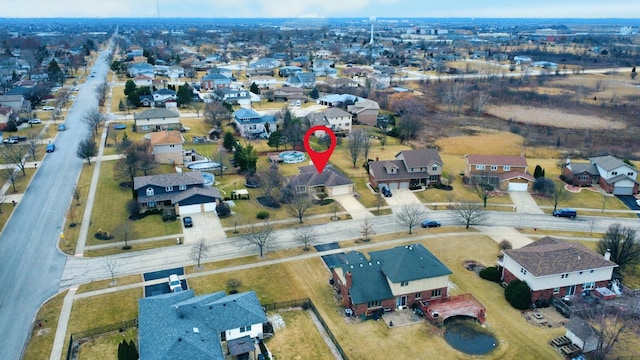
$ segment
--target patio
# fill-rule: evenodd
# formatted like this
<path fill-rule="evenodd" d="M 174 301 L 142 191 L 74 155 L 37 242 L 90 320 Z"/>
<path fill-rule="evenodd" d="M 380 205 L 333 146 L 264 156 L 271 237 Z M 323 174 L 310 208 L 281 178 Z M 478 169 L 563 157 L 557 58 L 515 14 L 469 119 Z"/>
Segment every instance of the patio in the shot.
<path fill-rule="evenodd" d="M 424 321 L 424 317 L 422 317 L 416 314 L 410 309 L 404 309 L 402 310 L 385 313 L 382 316 L 383 321 L 387 324 L 388 327 L 397 327 L 411 325 L 420 323 Z"/>

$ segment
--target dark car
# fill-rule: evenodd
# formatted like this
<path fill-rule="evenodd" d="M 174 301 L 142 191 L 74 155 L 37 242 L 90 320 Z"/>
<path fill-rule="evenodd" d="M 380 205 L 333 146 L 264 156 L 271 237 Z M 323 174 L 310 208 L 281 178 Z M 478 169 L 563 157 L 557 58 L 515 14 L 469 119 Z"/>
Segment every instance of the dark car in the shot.
<path fill-rule="evenodd" d="M 183 218 L 183 221 L 184 227 L 193 227 L 193 222 L 191 217 L 189 216 L 187 216 Z"/>
<path fill-rule="evenodd" d="M 441 226 L 441 222 L 436 220 L 428 219 L 426 219 L 421 222 L 421 226 L 424 228 L 439 227 Z"/>
<path fill-rule="evenodd" d="M 383 196 L 388 197 L 392 197 L 392 194 L 390 189 L 385 185 L 381 187 L 381 191 L 383 195 Z"/>

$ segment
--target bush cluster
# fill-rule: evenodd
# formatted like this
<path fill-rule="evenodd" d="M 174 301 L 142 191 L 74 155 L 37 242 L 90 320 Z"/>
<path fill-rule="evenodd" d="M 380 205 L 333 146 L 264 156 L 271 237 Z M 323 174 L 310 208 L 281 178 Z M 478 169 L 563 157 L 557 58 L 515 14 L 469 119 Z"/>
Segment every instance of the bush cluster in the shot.
<path fill-rule="evenodd" d="M 109 240 L 113 238 L 112 234 L 109 232 L 102 229 L 97 229 L 99 230 L 95 233 L 95 237 L 100 240 Z"/>
<path fill-rule="evenodd" d="M 498 283 L 502 282 L 501 281 L 501 274 L 496 265 L 493 267 L 488 267 L 483 269 L 479 272 L 479 276 L 484 279 L 487 280 Z"/>
<path fill-rule="evenodd" d="M 269 218 L 270 215 L 269 212 L 265 211 L 259 211 L 257 214 L 257 218 L 263 220 Z"/>
<path fill-rule="evenodd" d="M 505 297 L 508 302 L 515 308 L 521 310 L 528 310 L 531 306 L 531 291 L 529 287 L 526 282 L 517 279 L 512 281 L 511 281 L 505 289 Z"/>

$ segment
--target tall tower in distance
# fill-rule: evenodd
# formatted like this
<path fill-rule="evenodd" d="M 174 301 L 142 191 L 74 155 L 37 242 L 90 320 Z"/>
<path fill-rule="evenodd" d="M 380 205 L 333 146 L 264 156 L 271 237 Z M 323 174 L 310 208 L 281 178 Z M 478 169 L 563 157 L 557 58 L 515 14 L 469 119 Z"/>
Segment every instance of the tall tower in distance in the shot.
<path fill-rule="evenodd" d="M 368 44 L 373 45 L 374 43 L 374 24 L 376 21 L 376 17 L 372 16 L 369 19 L 371 26 L 370 43 Z"/>

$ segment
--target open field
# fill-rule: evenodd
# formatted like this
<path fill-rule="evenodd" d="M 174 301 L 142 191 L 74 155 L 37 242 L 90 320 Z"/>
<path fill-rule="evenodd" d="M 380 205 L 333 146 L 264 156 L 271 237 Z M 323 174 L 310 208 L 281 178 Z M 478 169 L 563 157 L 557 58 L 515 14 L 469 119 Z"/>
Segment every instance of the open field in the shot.
<path fill-rule="evenodd" d="M 488 114 L 504 119 L 508 119 L 518 123 L 531 124 L 543 126 L 557 127 L 575 129 L 626 129 L 625 123 L 611 119 L 604 119 L 598 116 L 594 116 L 573 114 L 560 110 L 554 109 L 546 109 L 537 107 L 533 107 L 513 105 L 505 105 L 497 106 L 489 105 L 486 110 Z"/>

